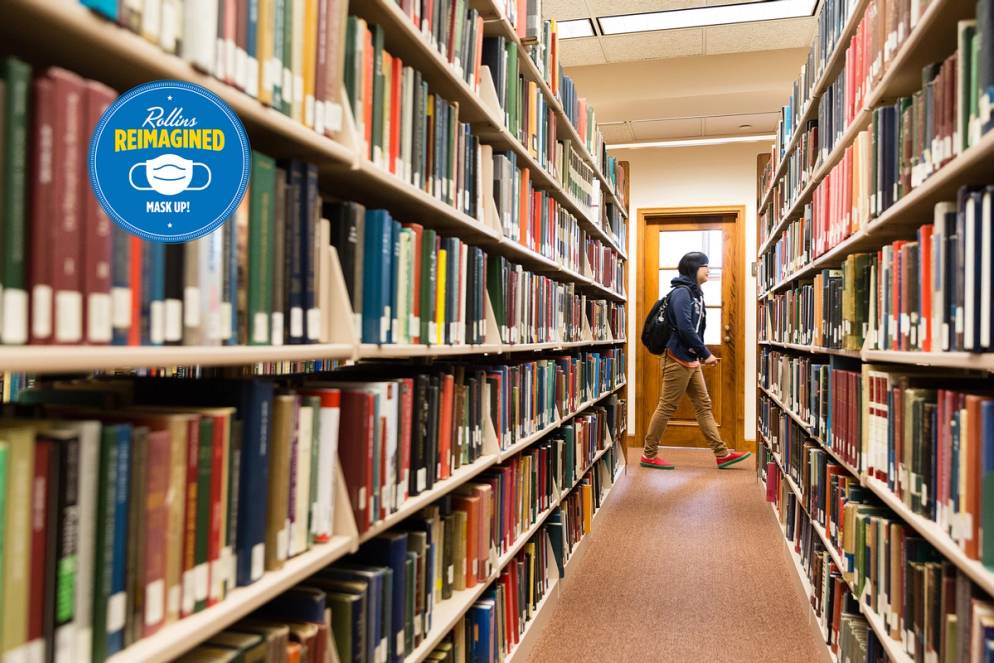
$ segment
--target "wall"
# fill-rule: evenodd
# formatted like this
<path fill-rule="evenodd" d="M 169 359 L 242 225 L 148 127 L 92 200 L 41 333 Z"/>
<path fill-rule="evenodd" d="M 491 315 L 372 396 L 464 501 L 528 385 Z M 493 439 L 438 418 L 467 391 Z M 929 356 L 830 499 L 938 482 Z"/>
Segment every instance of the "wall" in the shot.
<path fill-rule="evenodd" d="M 745 205 L 745 296 L 745 357 L 744 430 L 747 441 L 755 439 L 756 369 L 756 283 L 751 269 L 756 253 L 756 155 L 768 151 L 768 141 L 759 142 L 676 148 L 649 148 L 612 150 L 610 154 L 630 163 L 629 277 L 630 305 L 628 336 L 630 344 L 637 343 L 642 320 L 637 320 L 634 292 L 641 257 L 638 250 L 638 209 L 655 208 L 724 205 Z M 628 359 L 628 384 L 635 384 L 635 350 L 631 348 Z M 628 422 L 635 422 L 635 404 L 639 395 L 630 389 L 628 408 Z"/>

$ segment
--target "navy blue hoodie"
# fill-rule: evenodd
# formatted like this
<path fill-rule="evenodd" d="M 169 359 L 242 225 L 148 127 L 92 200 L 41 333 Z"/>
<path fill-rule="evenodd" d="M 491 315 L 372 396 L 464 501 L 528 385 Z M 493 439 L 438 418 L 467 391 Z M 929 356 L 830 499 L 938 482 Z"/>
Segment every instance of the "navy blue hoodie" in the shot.
<path fill-rule="evenodd" d="M 706 311 L 703 300 L 703 292 L 695 280 L 681 274 L 671 281 L 672 290 L 669 296 L 669 311 L 673 332 L 666 347 L 673 355 L 683 361 L 689 362 L 707 359 L 711 354 L 704 344 L 703 339 L 706 322 Z"/>

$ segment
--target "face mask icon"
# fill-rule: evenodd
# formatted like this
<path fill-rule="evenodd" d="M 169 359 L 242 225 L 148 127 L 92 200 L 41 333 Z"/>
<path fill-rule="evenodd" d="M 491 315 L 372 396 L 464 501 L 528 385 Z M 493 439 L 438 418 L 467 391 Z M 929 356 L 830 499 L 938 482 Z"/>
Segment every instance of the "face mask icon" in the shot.
<path fill-rule="evenodd" d="M 128 176 L 130 185 L 135 189 L 141 191 L 148 191 L 153 190 L 162 195 L 171 196 L 187 191 L 198 191 L 206 189 L 211 183 L 212 176 L 210 168 L 206 164 L 186 159 L 174 154 L 165 154 L 147 161 L 136 163 L 130 168 Z M 194 171 L 198 165 L 206 171 L 207 177 L 206 183 L 200 186 L 191 187 Z M 134 171 L 144 166 L 148 187 L 135 182 Z"/>

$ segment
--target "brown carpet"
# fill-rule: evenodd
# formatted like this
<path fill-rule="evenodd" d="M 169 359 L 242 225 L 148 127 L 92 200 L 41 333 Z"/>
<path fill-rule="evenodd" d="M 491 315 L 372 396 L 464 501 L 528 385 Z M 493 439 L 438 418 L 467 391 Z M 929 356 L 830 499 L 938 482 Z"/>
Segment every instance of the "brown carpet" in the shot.
<path fill-rule="evenodd" d="M 676 471 L 649 470 L 638 466 L 638 450 L 631 450 L 628 474 L 620 479 L 596 523 L 588 549 L 568 571 L 556 612 L 539 634 L 529 660 L 534 663 L 620 662 L 823 663 L 830 660 L 779 529 L 755 476 L 753 458 L 725 471 L 716 471 L 710 451 L 661 449 L 661 454 L 678 466 Z"/>

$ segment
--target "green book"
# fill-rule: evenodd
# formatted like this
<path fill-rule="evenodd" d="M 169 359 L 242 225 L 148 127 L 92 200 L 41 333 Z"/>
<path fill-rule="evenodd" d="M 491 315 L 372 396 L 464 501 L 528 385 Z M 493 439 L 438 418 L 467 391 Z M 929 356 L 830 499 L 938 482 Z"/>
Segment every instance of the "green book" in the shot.
<path fill-rule="evenodd" d="M 432 329 L 431 323 L 435 318 L 435 299 L 437 274 L 436 231 L 426 228 L 423 231 L 422 246 L 420 291 L 421 311 L 420 323 L 421 327 L 420 334 L 422 344 L 428 345 L 433 344 L 434 336 L 430 333 Z"/>
<path fill-rule="evenodd" d="M 214 456 L 214 419 L 209 416 L 201 416 L 200 420 L 196 507 L 196 520 L 194 550 L 194 612 L 198 612 L 206 608 L 209 591 L 208 554 L 209 541 L 212 529 L 211 516 L 213 464 Z"/>
<path fill-rule="evenodd" d="M 979 108 L 980 88 L 980 79 L 979 75 L 981 43 L 983 36 L 974 32 L 970 41 L 970 57 L 971 61 L 969 82 L 970 134 L 970 145 L 974 144 L 980 140 L 980 112 Z"/>
<path fill-rule="evenodd" d="M 293 0 L 273 0 L 271 7 L 273 11 L 272 17 L 264 17 L 263 20 L 267 21 L 271 20 L 273 27 L 273 57 L 271 63 L 263 63 L 271 68 L 273 76 L 272 85 L 272 107 L 282 111 L 283 105 L 283 66 L 286 35 L 284 23 L 286 12 L 285 4 L 291 4 Z"/>
<path fill-rule="evenodd" d="M 5 606 L 4 599 L 5 580 L 4 567 L 5 559 L 4 555 L 6 536 L 6 520 L 8 481 L 9 453 L 9 445 L 4 439 L 0 439 L 0 615 Z M 0 630 L 0 638 L 4 632 Z"/>
<path fill-rule="evenodd" d="M 361 594 L 338 592 L 329 592 L 326 596 L 332 615 L 332 631 L 339 660 L 343 662 L 354 661 L 355 657 L 352 651 L 365 652 L 363 640 L 366 631 L 365 618 L 365 597 Z"/>
<path fill-rule="evenodd" d="M 7 312 L 0 331 L 3 342 L 9 344 L 24 344 L 27 340 L 28 303 L 26 268 L 27 231 L 28 123 L 31 69 L 28 64 L 13 57 L 7 57 L 2 60 L 2 77 L 4 87 L 1 132 L 3 173 L 0 188 L 0 284 L 3 300 L 0 304 L 0 310 Z"/>
<path fill-rule="evenodd" d="M 269 156 L 253 151 L 250 191 L 249 242 L 248 324 L 250 345 L 264 345 L 270 342 L 269 328 L 272 304 L 273 220 L 275 212 L 275 161 Z"/>
<path fill-rule="evenodd" d="M 956 100 L 958 113 L 957 124 L 957 139 L 959 143 L 958 147 L 961 152 L 970 146 L 970 111 L 969 100 L 970 96 L 969 85 L 972 80 L 971 71 L 975 62 L 972 58 L 974 40 L 976 29 L 976 20 L 958 21 L 957 95 Z"/>
<path fill-rule="evenodd" d="M 384 102 L 386 95 L 383 67 L 384 35 L 383 29 L 377 24 L 370 27 L 373 37 L 373 97 L 371 101 L 373 110 L 371 150 L 370 158 L 377 165 L 385 165 L 386 154 L 384 148 L 385 137 L 383 133 L 384 123 L 384 116 L 386 109 Z"/>
<path fill-rule="evenodd" d="M 413 551 L 407 551 L 405 565 L 405 582 L 406 586 L 405 599 L 405 619 L 404 630 L 405 652 L 413 652 L 415 645 L 414 625 L 416 596 L 417 561 L 418 557 L 417 553 Z"/>
<path fill-rule="evenodd" d="M 294 0 L 282 0 L 284 12 L 282 26 L 283 35 L 282 42 L 281 73 L 282 77 L 281 88 L 282 112 L 287 115 L 291 115 L 294 95 L 294 76 L 291 67 L 293 60 L 293 10 Z"/>
<path fill-rule="evenodd" d="M 104 426 L 101 432 L 100 449 L 100 461 L 98 471 L 97 518 L 93 590 L 94 594 L 93 623 L 92 662 L 101 663 L 107 659 L 107 623 L 108 601 L 111 589 L 114 550 L 113 546 L 117 484 L 116 479 L 118 426 Z"/>

